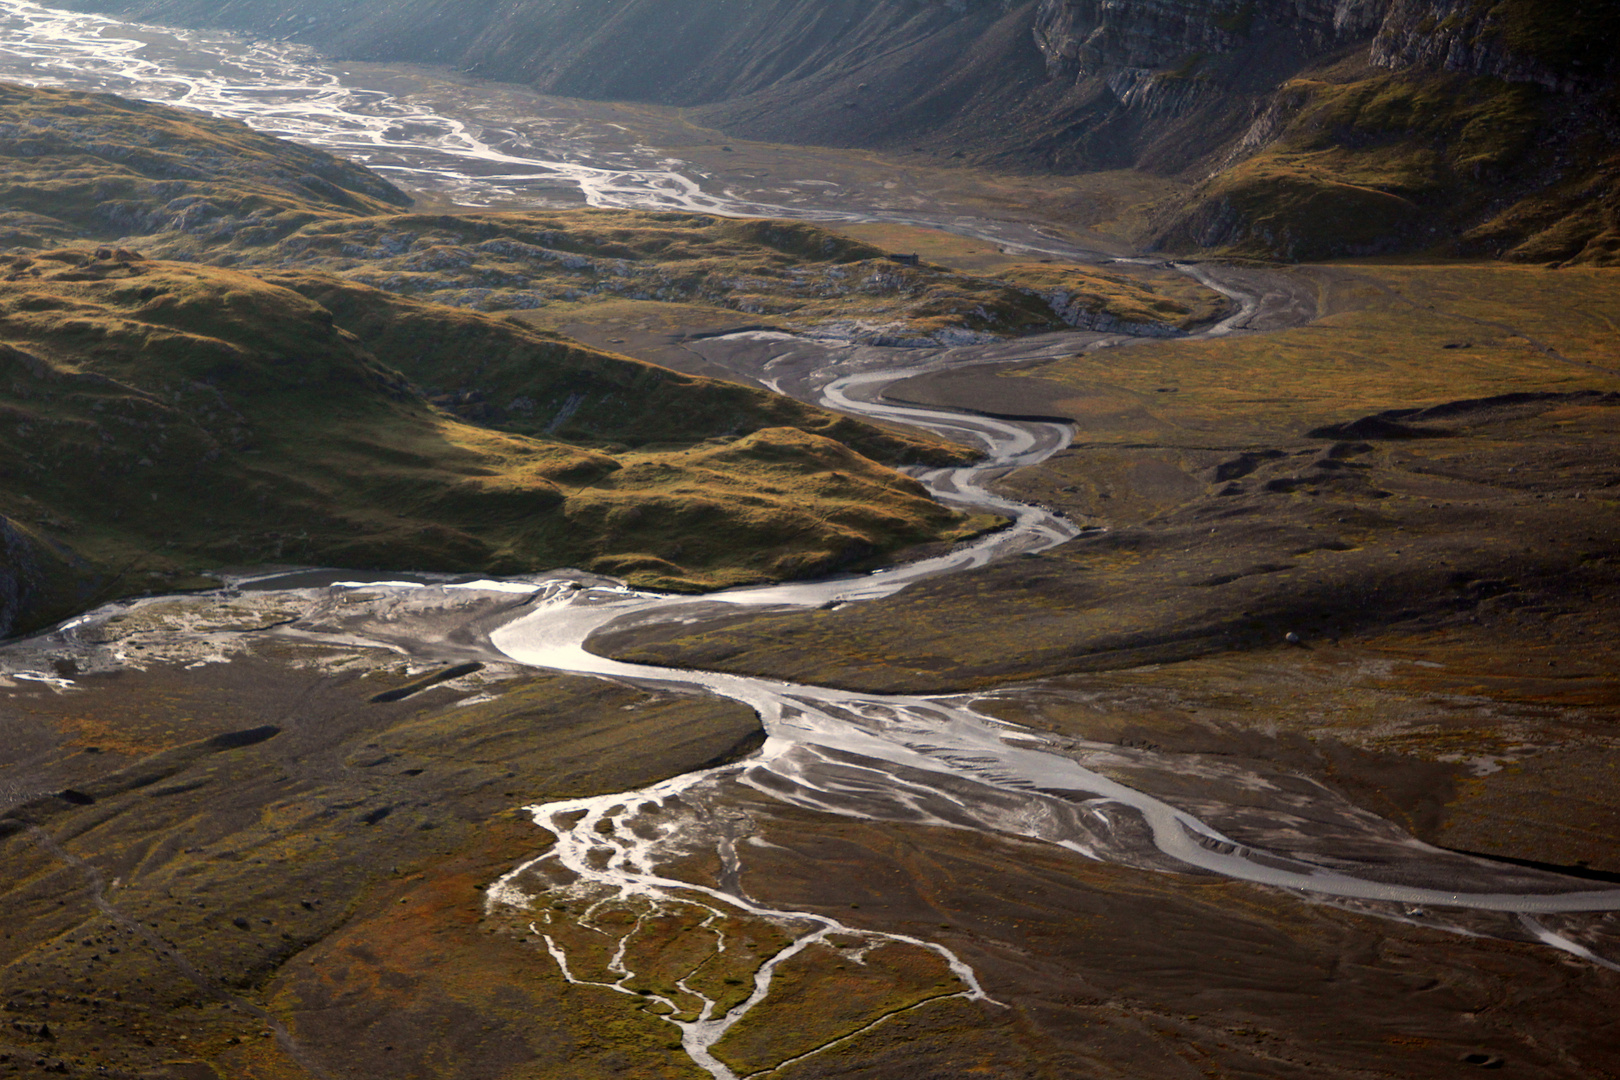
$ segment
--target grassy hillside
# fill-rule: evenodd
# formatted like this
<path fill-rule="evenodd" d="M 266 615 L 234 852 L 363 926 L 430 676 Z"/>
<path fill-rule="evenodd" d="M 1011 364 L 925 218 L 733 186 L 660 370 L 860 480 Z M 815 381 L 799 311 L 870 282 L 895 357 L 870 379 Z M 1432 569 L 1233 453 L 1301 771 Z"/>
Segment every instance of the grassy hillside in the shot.
<path fill-rule="evenodd" d="M 591 211 L 450 215 L 400 213 L 406 197 L 364 169 L 221 120 L 102 96 L 1 86 L 0 167 L 11 257 L 0 266 L 0 513 L 9 521 L 7 578 L 0 586 L 0 629 L 23 629 L 58 617 L 90 598 L 193 584 L 206 568 L 271 561 L 511 573 L 572 564 L 678 589 L 814 573 L 982 527 L 941 509 L 884 464 L 960 462 L 965 450 L 882 430 L 739 385 L 698 378 L 579 346 L 537 326 L 590 319 L 593 306 L 629 302 L 736 312 L 762 324 L 894 340 L 958 340 L 963 333 L 1013 334 L 1078 324 L 1144 324 L 1165 332 L 1212 316 L 1214 295 L 1159 276 L 1015 265 L 980 273 L 892 261 L 882 248 L 810 225 L 683 214 Z M 149 261 L 132 247 L 186 261 Z M 523 323 L 487 312 L 522 311 Z"/>
<path fill-rule="evenodd" d="M 1209 317 L 1216 294 L 1149 274 L 1011 265 L 986 273 L 960 272 L 944 261 L 896 262 L 883 249 L 815 225 L 767 219 L 738 220 L 691 213 L 585 210 L 463 215 L 401 215 L 314 223 L 278 243 L 234 248 L 227 257 L 239 266 L 320 271 L 395 293 L 478 310 L 528 311 L 551 323 L 590 319 L 599 306 L 627 300 L 733 311 L 761 324 L 880 341 L 953 342 L 968 334 L 1012 335 L 1053 330 L 1089 320 L 1140 324 L 1154 331 L 1169 331 Z M 192 238 L 164 237 L 147 246 L 154 251 L 190 250 Z"/>
<path fill-rule="evenodd" d="M 507 320 L 350 290 L 334 279 L 300 281 L 344 314 L 287 288 L 235 271 L 70 250 L 13 259 L 0 293 L 0 446 L 0 513 L 69 544 L 121 591 L 172 582 L 206 566 L 277 561 L 513 573 L 573 563 L 650 584 L 689 588 L 811 572 L 962 530 L 962 520 L 928 500 L 919 486 L 828 436 L 843 437 L 888 460 L 957 460 L 962 451 L 889 435 L 793 402 L 573 346 Z M 534 402 L 474 427 L 434 407 L 387 359 L 396 354 L 414 374 L 442 374 L 435 361 L 473 350 L 494 362 L 499 376 L 481 385 Z"/>
<path fill-rule="evenodd" d="M 153 256 L 250 268 L 311 270 L 435 302 L 487 311 L 543 309 L 553 324 L 586 316 L 598 304 L 629 300 L 725 309 L 789 329 L 827 329 L 869 340 L 959 340 L 963 333 L 1017 334 L 1098 320 L 1172 327 L 1190 321 L 1197 307 L 1158 293 L 1156 283 L 1093 275 L 1061 289 L 1065 298 L 1054 310 L 1053 289 L 1005 275 L 962 274 L 939 264 L 905 265 L 886 259 L 886 250 L 803 222 L 726 219 L 702 214 L 597 210 L 463 215 L 401 213 L 411 199 L 368 170 L 316 150 L 255 133 L 240 123 L 116 97 L 0 85 L 0 207 L 0 249 L 43 250 L 83 241 L 123 244 Z"/>
<path fill-rule="evenodd" d="M 625 299 L 726 309 L 784 328 L 827 329 L 872 340 L 951 340 L 964 332 L 1014 334 L 1060 329 L 1067 325 L 1045 291 L 1008 275 L 973 275 L 932 263 L 906 265 L 887 258 L 885 250 L 816 226 L 799 222 L 731 219 L 691 213 L 588 210 L 464 215 L 404 215 L 314 223 L 279 243 L 231 251 L 239 265 L 326 271 L 392 292 L 483 310 L 537 310 L 552 318 L 587 318 L 595 305 Z M 1138 285 L 1086 290 L 1088 310 L 1114 318 L 1173 326 L 1188 317 L 1187 307 Z"/>
<path fill-rule="evenodd" d="M 1399 74 L 1367 68 L 1359 59 L 1292 80 L 1281 91 L 1279 108 L 1290 118 L 1275 141 L 1216 175 L 1162 231 L 1159 242 L 1170 248 L 1215 247 L 1234 253 L 1305 260 L 1418 249 L 1528 261 L 1615 265 L 1620 262 L 1620 147 L 1606 129 L 1615 121 L 1620 94 L 1571 96 L 1530 84 L 1446 74 Z"/>
<path fill-rule="evenodd" d="M 240 123 L 111 96 L 0 84 L 0 247 L 47 248 L 72 240 L 105 240 L 167 232 L 193 234 L 205 242 L 223 237 L 269 241 L 312 221 L 337 216 L 386 212 L 409 204 L 407 196 L 372 172 L 327 154 L 256 133 Z"/>

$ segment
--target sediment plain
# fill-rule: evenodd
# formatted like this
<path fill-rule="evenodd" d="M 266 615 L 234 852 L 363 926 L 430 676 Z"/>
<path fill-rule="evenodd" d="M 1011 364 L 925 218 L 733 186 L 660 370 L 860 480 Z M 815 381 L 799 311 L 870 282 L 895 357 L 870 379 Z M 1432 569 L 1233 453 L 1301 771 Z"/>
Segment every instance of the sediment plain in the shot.
<path fill-rule="evenodd" d="M 860 480 L 926 520 L 933 533 L 884 515 L 891 569 L 695 598 L 628 588 L 607 544 L 643 558 L 668 528 L 608 518 L 572 571 L 530 563 L 422 564 L 420 529 L 343 570 L 228 565 L 206 546 L 160 570 L 216 573 L 193 594 L 66 598 L 86 613 L 0 650 L 5 927 L 0 930 L 0 1071 L 137 1077 L 1055 1077 L 1617 1076 L 1617 830 L 1614 654 L 1620 365 L 1613 270 L 1414 258 L 1301 265 L 1132 261 L 1131 210 L 1149 181 L 1095 181 L 1104 215 L 959 215 L 958 233 L 918 227 L 918 213 L 824 197 L 805 206 L 873 219 L 844 225 L 736 222 L 682 208 L 494 214 L 429 193 L 414 213 L 352 206 L 245 243 L 205 222 L 148 236 L 150 255 L 218 252 L 231 268 L 119 256 L 120 231 L 55 251 L 55 214 L 14 265 L 37 302 L 6 323 L 55 364 L 92 316 L 106 357 L 172 323 L 150 309 L 85 312 L 86 295 L 161 286 L 253 297 L 258 324 L 227 323 L 271 373 L 287 370 L 263 340 L 327 327 L 328 366 L 380 381 L 386 415 L 479 451 L 539 438 L 613 476 L 658 463 L 749 496 L 785 454 L 810 480 L 783 499 L 824 529 Z M 656 371 L 691 395 L 623 419 L 602 392 L 596 430 L 568 430 L 509 407 L 527 381 Z M 796 575 L 706 509 L 681 588 Z M 1152 823 L 1177 820 L 1211 865 L 1319 876 L 1320 889 L 1264 884 L 1174 858 Z M 141 498 L 210 498 L 179 470 L 168 489 L 128 480 L 106 536 L 135 550 Z M 793 282 L 857 264 L 903 284 L 808 298 Z M 955 209 L 1047 183 L 961 172 Z M 793 148 L 717 140 L 708 153 L 795 164 Z M 295 386 L 285 414 L 316 427 L 331 394 Z M 939 307 L 941 295 L 1002 313 L 1019 337 Z M 664 297 L 589 289 L 636 275 L 669 277 Z M 738 438 L 725 424 L 742 407 L 786 421 Z M 508 232 L 558 257 L 480 247 Z M 730 284 L 745 266 L 760 308 L 742 310 Z M 635 432 L 673 417 L 684 430 L 633 446 Z M 629 492 L 567 485 L 570 500 L 632 498 Z M 849 157 L 852 174 L 885 175 L 885 160 Z M 82 539 L 34 516 L 28 535 Z M 178 528 L 166 506 L 146 526 L 153 536 Z M 1458 903 L 1399 899 L 1438 887 Z M 1079 330 L 1063 308 L 1106 316 Z"/>

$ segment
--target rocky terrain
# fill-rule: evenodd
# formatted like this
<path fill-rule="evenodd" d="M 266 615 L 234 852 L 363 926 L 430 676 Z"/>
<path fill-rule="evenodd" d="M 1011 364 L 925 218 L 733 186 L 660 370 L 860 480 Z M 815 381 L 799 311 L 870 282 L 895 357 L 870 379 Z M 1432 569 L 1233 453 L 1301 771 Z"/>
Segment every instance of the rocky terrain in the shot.
<path fill-rule="evenodd" d="M 525 82 L 549 93 L 678 104 L 713 126 L 756 138 L 924 151 L 1004 167 L 1070 172 L 1130 167 L 1181 176 L 1198 186 L 1167 207 L 1143 240 L 1171 249 L 1219 249 L 1293 259 L 1432 248 L 1534 261 L 1610 262 L 1616 257 L 1620 139 L 1614 64 L 1620 21 L 1606 6 L 1513 0 L 1488 6 L 1468 0 L 1157 0 L 1126 4 L 1083 0 L 839 3 L 779 0 L 737 12 L 721 4 L 628 0 L 606 18 L 561 0 L 535 0 L 477 10 L 439 0 L 198 2 L 194 0 L 75 0 L 72 7 L 305 40 L 341 56 L 450 64 L 488 78 Z"/>

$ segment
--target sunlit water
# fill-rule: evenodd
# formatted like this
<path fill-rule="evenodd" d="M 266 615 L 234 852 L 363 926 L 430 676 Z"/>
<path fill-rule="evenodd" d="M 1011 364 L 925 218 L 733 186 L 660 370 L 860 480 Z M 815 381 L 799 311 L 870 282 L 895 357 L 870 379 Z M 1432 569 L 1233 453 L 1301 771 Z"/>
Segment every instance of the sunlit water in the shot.
<path fill-rule="evenodd" d="M 738 865 L 737 837 L 704 834 L 712 809 L 747 794 L 834 815 L 1017 835 L 1064 847 L 1085 857 L 1151 868 L 1213 874 L 1316 895 L 1411 905 L 1519 913 L 1535 938 L 1596 963 L 1608 962 L 1533 920 L 1538 913 L 1620 910 L 1620 891 L 1489 888 L 1493 867 L 1471 862 L 1460 879 L 1457 858 L 1369 826 L 1368 844 L 1383 844 L 1407 861 L 1433 854 L 1433 884 L 1392 883 L 1292 852 L 1257 850 L 1234 841 L 1198 817 L 1103 776 L 1033 734 L 985 715 L 960 700 L 854 693 L 738 676 L 626 665 L 594 655 L 584 647 L 590 634 L 611 623 L 691 617 L 692 599 L 592 587 L 560 579 L 540 586 L 529 614 L 494 634 L 495 645 L 521 663 L 563 671 L 694 687 L 747 704 L 762 716 L 769 738 L 764 750 L 743 762 L 635 792 L 534 806 L 534 821 L 557 838 L 552 849 L 490 890 L 491 907 L 526 910 L 539 864 L 562 867 L 599 912 L 605 904 L 640 905 L 640 911 L 698 908 L 722 950 L 726 917 L 768 918 L 794 928 L 791 944 L 761 965 L 750 998 L 728 1011 L 681 985 L 704 1003 L 695 1016 L 671 1015 L 693 1060 L 720 1080 L 733 1077 L 710 1047 L 767 995 L 777 967 L 835 933 L 914 945 L 944 956 L 969 1000 L 990 1001 L 971 969 L 939 944 L 849 927 L 822 914 L 774 910 L 731 887 L 702 885 L 663 876 L 657 865 L 696 842 L 716 844 L 733 878 Z M 738 199 L 686 163 L 644 148 L 604 150 L 573 126 L 530 118 L 522 131 L 492 129 L 403 100 L 295 45 L 137 26 L 14 0 L 0 0 L 0 77 L 154 99 L 227 117 L 362 161 L 409 189 L 434 192 L 467 204 L 577 205 L 848 220 L 886 216 L 860 207 L 833 210 L 783 206 Z M 943 470 L 922 477 L 941 499 L 1012 517 L 1012 528 L 942 557 L 875 575 L 724 592 L 704 600 L 730 606 L 812 607 L 889 597 L 912 582 L 1068 542 L 1077 529 L 1059 516 L 991 494 L 985 477 L 1042 460 L 1067 444 L 1068 430 L 1058 425 L 1006 422 L 875 403 L 870 390 L 911 372 L 879 371 L 829 377 L 822 389 L 825 404 L 984 443 L 989 457 L 975 468 Z M 536 925 L 565 978 L 630 995 L 625 936 L 606 977 L 580 978 L 556 940 Z M 947 227 L 972 235 L 1005 235 L 1008 227 L 954 219 Z M 1188 270 L 1238 301 L 1244 315 L 1255 303 L 1202 271 Z"/>

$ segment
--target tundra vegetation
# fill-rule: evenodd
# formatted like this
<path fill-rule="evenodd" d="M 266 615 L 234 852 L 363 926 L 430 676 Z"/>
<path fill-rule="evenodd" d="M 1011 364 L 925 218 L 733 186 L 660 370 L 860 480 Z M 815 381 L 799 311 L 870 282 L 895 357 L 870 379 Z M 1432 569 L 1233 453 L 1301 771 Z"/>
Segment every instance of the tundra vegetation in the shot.
<path fill-rule="evenodd" d="M 45 624 L 92 599 L 195 584 L 208 567 L 281 562 L 506 574 L 571 564 L 665 588 L 688 589 L 809 574 L 861 563 L 916 543 L 958 540 L 995 523 L 945 511 L 888 466 L 964 461 L 967 450 L 843 418 L 761 391 L 586 348 L 544 327 L 589 318 L 592 306 L 640 302 L 810 332 L 829 327 L 875 340 L 973 340 L 975 335 L 1057 329 L 1088 317 L 1172 331 L 1216 312 L 1213 293 L 1117 273 L 1014 268 L 1001 279 L 889 260 L 880 248 L 809 225 L 679 214 L 597 212 L 425 215 L 402 212 L 406 197 L 368 171 L 225 122 L 105 96 L 3 87 L 10 123 L 0 137 L 13 251 L 0 288 L 6 342 L 4 513 L 17 559 L 0 617 L 13 632 Z"/>
<path fill-rule="evenodd" d="M 449 0 L 80 0 L 80 5 L 317 38 L 351 54 L 455 62 L 555 91 L 660 100 L 729 131 L 931 157 L 1003 201 L 1039 187 L 1048 219 L 1172 252 L 1214 254 L 1305 319 L 1274 333 L 1182 340 L 1229 309 L 1219 297 L 1164 269 L 1047 264 L 936 231 L 599 211 L 429 212 L 364 170 L 194 115 L 83 94 L 0 88 L 8 259 L 0 275 L 0 621 L 27 630 L 120 596 L 202 587 L 220 565 L 274 562 L 514 573 L 562 564 L 683 590 L 859 566 L 995 525 L 941 510 L 892 465 L 958 463 L 967 450 L 636 359 L 634 328 L 769 328 L 881 341 L 948 343 L 1072 326 L 1137 330 L 1147 340 L 989 372 L 936 372 L 890 390 L 912 403 L 1073 420 L 1074 445 L 999 487 L 1093 527 L 1082 541 L 857 605 L 624 630 L 593 643 L 617 657 L 900 693 L 959 693 L 1179 807 L 1236 806 L 1306 832 L 1335 797 L 1429 844 L 1569 874 L 1573 887 L 1612 887 L 1620 873 L 1615 610 L 1620 609 L 1614 23 L 1609 7 L 1564 0 L 859 2 L 708 5 L 691 34 L 661 34 L 687 0 L 623 0 L 614 11 L 542 0 L 471 6 Z M 546 845 L 519 803 L 625 791 L 747 754 L 764 734 L 750 711 L 724 702 L 516 668 L 479 642 L 523 597 L 316 590 L 166 597 L 102 609 L 70 635 L 11 642 L 0 678 L 0 912 L 0 1071 L 192 1080 L 311 1076 L 700 1077 L 652 995 L 689 1017 L 697 996 L 740 1001 L 785 927 L 728 919 L 724 952 L 700 910 L 652 912 L 636 927 L 627 995 L 566 982 L 545 933 L 593 980 L 614 978 L 612 950 L 573 901 L 540 891 L 523 914 L 492 912 L 484 888 Z M 1315 902 L 1243 883 L 1115 865 L 992 834 L 812 814 L 760 795 L 720 825 L 749 833 L 739 886 L 757 901 L 949 945 L 1006 1008 L 961 1001 L 934 953 L 832 938 L 781 966 L 771 995 L 714 1050 L 748 1076 L 1449 1077 L 1477 1068 L 1566 1080 L 1615 1074 L 1615 973 L 1542 946 L 1515 920 Z M 1569 939 L 1612 951 L 1615 915 L 1546 919 Z M 664 870 L 697 882 L 723 873 L 712 847 Z M 1222 786 L 1232 768 L 1264 783 Z"/>

